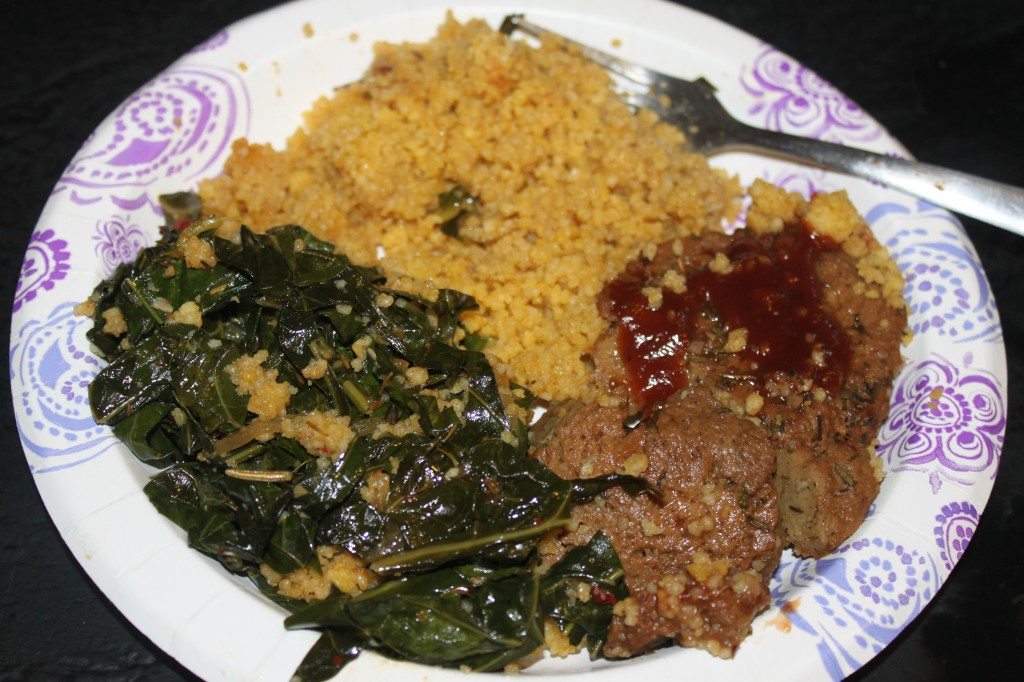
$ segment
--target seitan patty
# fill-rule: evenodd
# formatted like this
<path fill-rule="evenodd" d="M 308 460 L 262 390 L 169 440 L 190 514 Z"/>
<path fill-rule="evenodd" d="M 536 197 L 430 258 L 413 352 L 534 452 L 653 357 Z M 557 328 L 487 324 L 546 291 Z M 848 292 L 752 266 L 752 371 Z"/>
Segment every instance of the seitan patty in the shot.
<path fill-rule="evenodd" d="M 702 314 L 691 342 L 686 369 L 690 383 L 708 387 L 718 397 L 719 407 L 756 420 L 761 426 L 761 437 L 769 440 L 778 456 L 777 488 L 783 541 L 801 556 L 820 557 L 836 549 L 862 522 L 880 487 L 872 447 L 878 431 L 887 418 L 892 382 L 902 363 L 899 346 L 906 326 L 906 309 L 891 306 L 882 298 L 865 295 L 856 260 L 840 250 L 823 252 L 814 269 L 822 287 L 821 305 L 843 330 L 849 341 L 849 366 L 840 385 L 830 392 L 803 377 L 775 371 L 759 379 L 749 359 L 736 352 L 726 352 L 730 333 L 712 313 Z M 651 259 L 639 259 L 629 265 L 634 275 L 649 281 L 660 281 L 669 270 L 690 274 L 703 270 L 730 245 L 730 236 L 713 233 L 660 246 Z M 620 360 L 614 326 L 598 340 L 592 353 L 596 376 L 606 389 L 629 399 L 625 371 Z M 603 316 L 613 319 L 606 289 L 599 303 Z"/>
<path fill-rule="evenodd" d="M 729 656 L 749 632 L 752 618 L 769 603 L 768 581 L 778 565 L 781 543 L 776 530 L 778 523 L 776 495 L 772 482 L 776 456 L 756 425 L 721 409 L 710 389 L 696 387 L 671 398 L 655 417 L 630 432 L 623 432 L 622 421 L 628 414 L 626 409 L 569 403 L 547 413 L 535 432 L 551 434 L 535 449 L 535 456 L 566 479 L 619 472 L 643 475 L 662 489 L 667 499 L 661 506 L 648 496 L 633 497 L 618 489 L 573 510 L 575 529 L 556 539 L 556 557 L 569 547 L 586 543 L 598 528 L 606 530 L 623 563 L 632 602 L 617 610 L 604 652 L 611 657 L 629 657 L 669 641 L 704 648 L 717 655 Z"/>
<path fill-rule="evenodd" d="M 650 309 L 679 304 L 659 324 L 689 316 L 676 335 L 686 386 L 651 406 L 637 389 L 637 345 L 624 347 L 620 331 L 636 334 L 636 322 L 622 317 L 621 288 L 610 282 L 597 302 L 609 326 L 590 351 L 595 380 L 606 393 L 620 397 L 620 407 L 558 405 L 535 427 L 536 456 L 564 477 L 584 477 L 617 471 L 645 476 L 665 492 L 664 504 L 614 491 L 574 511 L 575 529 L 548 543 L 546 551 L 557 554 L 586 541 L 598 528 L 607 531 L 622 559 L 632 601 L 618 608 L 604 652 L 611 657 L 634 656 L 667 641 L 703 648 L 719 656 L 730 656 L 749 631 L 751 621 L 769 602 L 768 582 L 778 565 L 780 549 L 789 546 L 800 556 L 820 557 L 836 549 L 862 522 L 879 489 L 880 470 L 871 445 L 887 416 L 892 382 L 901 365 L 900 346 L 906 325 L 906 309 L 884 293 L 895 285 L 877 286 L 866 282 L 864 259 L 826 238 L 808 247 L 804 282 L 811 281 L 814 291 L 800 305 L 812 304 L 821 333 L 803 333 L 799 316 L 809 320 L 807 310 L 780 313 L 777 323 L 799 329 L 797 369 L 790 370 L 746 347 L 749 329 L 731 328 L 712 297 L 686 303 L 687 282 L 699 287 L 707 272 L 726 275 L 752 258 L 781 253 L 780 262 L 795 256 L 772 247 L 822 238 L 805 223 L 791 223 L 778 229 L 732 236 L 713 232 L 667 243 L 630 263 L 620 279 L 647 298 Z M 853 235 L 879 265 L 877 244 L 862 225 Z M 677 377 L 681 371 L 661 363 L 660 376 Z M 774 289 L 758 300 L 773 305 Z"/>

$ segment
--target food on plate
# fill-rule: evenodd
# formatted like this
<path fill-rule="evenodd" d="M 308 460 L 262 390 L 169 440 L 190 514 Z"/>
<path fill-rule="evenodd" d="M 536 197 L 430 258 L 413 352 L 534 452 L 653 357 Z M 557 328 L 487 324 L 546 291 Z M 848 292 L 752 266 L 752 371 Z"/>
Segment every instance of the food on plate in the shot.
<path fill-rule="evenodd" d="M 746 228 L 727 236 L 721 227 L 740 207 L 738 184 L 686 149 L 682 132 L 620 102 L 606 73 L 556 41 L 530 48 L 475 21 L 462 25 L 450 18 L 427 44 L 379 45 L 366 77 L 318 101 L 283 149 L 238 140 L 221 176 L 202 182 L 199 193 L 162 197 L 167 223 L 162 240 L 100 285 L 79 311 L 95 319 L 89 338 L 110 363 L 89 387 L 93 412 L 143 461 L 165 467 L 145 488 L 156 508 L 188 532 L 189 544 L 246 577 L 292 614 L 285 623 L 324 632 L 297 672 L 302 679 L 323 679 L 367 646 L 408 660 L 480 670 L 519 669 L 547 650 L 560 657 L 586 647 L 592 656 L 629 657 L 673 641 L 729 658 L 769 600 L 768 586 L 785 547 L 815 558 L 834 550 L 859 526 L 877 492 L 881 472 L 871 446 L 885 416 L 906 322 L 900 272 L 842 192 L 803 199 L 760 181 L 751 186 Z M 535 395 L 548 413 L 528 431 Z"/>
<path fill-rule="evenodd" d="M 485 670 L 500 669 L 534 653 L 549 638 L 574 651 L 584 641 L 596 655 L 603 642 L 616 600 L 625 598 L 621 563 L 601 532 L 541 572 L 534 548 L 543 534 L 568 522 L 571 508 L 617 485 L 635 494 L 654 492 L 642 478 L 614 473 L 581 481 L 560 478 L 528 453 L 528 392 L 494 375 L 486 356 L 470 347 L 458 316 L 476 305 L 472 298 L 448 289 L 435 289 L 429 298 L 389 287 L 378 270 L 360 267 L 298 226 L 281 226 L 262 234 L 232 228 L 219 218 L 194 216 L 180 234 L 168 228 L 163 239 L 99 285 L 84 309 L 95 320 L 88 337 L 110 363 L 91 382 L 88 395 L 97 423 L 108 424 L 142 462 L 168 466 L 144 488 L 155 508 L 187 531 L 190 546 L 217 559 L 229 571 L 247 576 L 269 596 L 292 612 L 288 628 L 317 627 L 325 632 L 296 675 L 318 680 L 368 646 L 415 661 Z M 575 598 L 580 584 L 603 597 L 582 602 Z"/>
<path fill-rule="evenodd" d="M 629 264 L 625 272 L 606 286 L 599 304 L 610 326 L 592 351 L 598 382 L 624 398 L 618 407 L 565 403 L 548 412 L 534 431 L 535 455 L 561 476 L 582 477 L 619 471 L 645 476 L 665 494 L 660 503 L 611 492 L 573 510 L 574 530 L 550 537 L 540 548 L 554 560 L 601 528 L 621 556 L 633 605 L 616 613 L 605 648 L 606 656 L 634 656 L 672 639 L 728 658 L 749 632 L 751 619 L 769 603 L 769 584 L 785 545 L 800 555 L 819 557 L 837 548 L 860 525 L 878 491 L 882 473 L 871 444 L 887 416 L 891 384 L 901 364 L 899 349 L 906 325 L 901 275 L 843 194 L 818 195 L 809 202 L 764 183 L 756 183 L 747 228 L 731 235 L 711 233 L 665 243 Z"/>
<path fill-rule="evenodd" d="M 582 358 L 605 326 L 592 306 L 604 283 L 616 275 L 643 246 L 717 227 L 726 213 L 735 209 L 740 188 L 722 172 L 711 169 L 705 157 L 686 151 L 682 133 L 647 110 L 635 114 L 618 98 L 611 79 L 600 67 L 550 41 L 537 48 L 501 35 L 479 20 L 461 24 L 449 18 L 432 41 L 422 44 L 376 45 L 376 57 L 362 78 L 317 101 L 283 149 L 244 140 L 236 142 L 222 174 L 199 185 L 206 211 L 236 218 L 257 231 L 293 221 L 336 244 L 357 263 L 378 264 L 393 277 L 409 276 L 468 293 L 481 304 L 463 319 L 469 332 L 490 339 L 488 350 L 540 398 L 603 400 L 590 384 L 588 368 Z M 456 238 L 442 228 L 450 219 L 445 198 L 458 187 L 476 201 L 464 209 Z"/>
<path fill-rule="evenodd" d="M 716 655 L 728 657 L 749 632 L 752 618 L 768 604 L 768 583 L 778 565 L 781 546 L 778 535 L 778 509 L 772 480 L 776 454 L 753 423 L 724 410 L 709 388 L 697 387 L 668 398 L 653 420 L 627 432 L 621 425 L 628 414 L 623 408 L 566 403 L 543 417 L 556 423 L 535 454 L 559 475 L 598 476 L 617 471 L 631 471 L 657 482 L 665 497 L 663 504 L 630 501 L 611 493 L 572 511 L 573 530 L 548 536 L 539 549 L 551 562 L 601 528 L 608 535 L 623 564 L 630 596 L 626 604 L 617 608 L 604 652 L 615 659 L 635 655 L 674 639 L 683 645 L 701 647 Z"/>

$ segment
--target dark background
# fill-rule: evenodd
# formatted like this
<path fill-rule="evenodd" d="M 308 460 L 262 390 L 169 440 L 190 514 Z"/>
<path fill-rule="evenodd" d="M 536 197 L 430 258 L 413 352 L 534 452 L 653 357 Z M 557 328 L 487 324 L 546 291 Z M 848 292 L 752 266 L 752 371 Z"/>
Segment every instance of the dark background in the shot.
<path fill-rule="evenodd" d="M 875 117 L 920 159 L 1024 186 L 1024 75 L 1024 10 L 1019 0 L 933 0 L 925 2 L 870 0 L 836 3 L 808 0 L 725 2 L 693 0 L 687 3 L 779 47 L 832 82 Z M 123 99 L 192 46 L 229 23 L 275 3 L 266 1 L 208 0 L 186 3 L 122 0 L 58 2 L 11 0 L 0 14 L 0 179 L 3 189 L 0 217 L 0 324 L 6 340 L 15 283 L 29 235 L 57 177 L 90 132 Z M 1021 382 L 1024 372 L 1024 239 L 971 220 L 964 220 L 992 283 L 1002 316 L 1009 363 L 1010 418 L 1002 464 L 995 488 L 972 544 L 951 577 L 927 610 L 887 649 L 855 677 L 870 681 L 1017 678 L 1024 649 L 1024 440 L 1021 419 Z M 64 545 L 45 512 L 20 450 L 8 392 L 0 390 L 0 680 L 122 679 L 127 680 L 193 680 L 193 676 L 152 644 L 122 617 L 86 577 Z"/>

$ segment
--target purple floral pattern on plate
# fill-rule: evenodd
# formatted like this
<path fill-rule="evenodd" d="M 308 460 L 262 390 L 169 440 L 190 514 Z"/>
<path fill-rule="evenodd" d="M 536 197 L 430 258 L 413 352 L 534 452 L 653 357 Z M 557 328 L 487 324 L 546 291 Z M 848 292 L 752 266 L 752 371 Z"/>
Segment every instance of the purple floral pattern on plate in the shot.
<path fill-rule="evenodd" d="M 229 38 L 229 33 L 227 29 L 224 29 L 211 36 L 206 40 L 200 43 L 190 50 L 191 54 L 214 50 L 221 47 L 227 43 Z"/>
<path fill-rule="evenodd" d="M 67 249 L 67 241 L 57 238 L 53 229 L 44 229 L 33 232 L 28 246 L 17 285 L 13 309 L 16 313 L 24 304 L 35 299 L 40 292 L 52 290 L 56 283 L 65 278 L 69 269 L 70 253 Z"/>
<path fill-rule="evenodd" d="M 101 265 L 103 278 L 109 277 L 118 265 L 134 260 L 139 250 L 152 240 L 147 237 L 146 233 L 127 216 L 115 216 L 108 220 L 97 221 L 96 232 L 93 236 L 94 252 Z"/>
<path fill-rule="evenodd" d="M 108 427 L 96 425 L 88 405 L 87 386 L 99 370 L 100 361 L 90 351 L 83 329 L 91 324 L 88 318 L 74 316 L 72 303 L 66 303 L 59 306 L 43 319 L 31 319 L 12 338 L 10 365 L 14 400 L 22 412 L 18 421 L 18 429 L 33 472 L 37 474 L 66 469 L 90 460 L 109 449 L 117 442 Z"/>
<path fill-rule="evenodd" d="M 181 188 L 219 161 L 234 138 L 247 132 L 249 112 L 248 94 L 242 81 L 230 71 L 208 66 L 181 65 L 165 72 L 133 94 L 114 114 L 113 122 L 102 128 L 103 134 L 94 134 L 64 172 L 53 193 L 69 192 L 71 202 L 84 206 L 107 198 L 120 209 L 132 211 L 148 205 L 155 213 L 159 207 L 148 191 L 153 184 L 174 178 L 174 186 Z"/>
<path fill-rule="evenodd" d="M 832 191 L 838 189 L 830 180 L 825 171 L 816 169 L 805 169 L 797 170 L 788 169 L 773 173 L 763 173 L 761 177 L 769 183 L 776 185 L 789 192 L 797 193 L 808 200 L 816 194 Z"/>
<path fill-rule="evenodd" d="M 779 608 L 789 605 L 783 612 L 794 627 L 816 638 L 816 650 L 831 680 L 841 680 L 878 652 L 915 618 L 937 590 L 941 582 L 932 557 L 887 538 L 874 537 L 855 541 L 841 547 L 827 558 L 817 560 L 792 558 L 783 559 L 772 590 L 773 603 Z"/>
<path fill-rule="evenodd" d="M 935 540 L 940 550 L 940 556 L 947 570 L 951 571 L 962 556 L 972 538 L 979 521 L 979 514 L 977 509 L 968 501 L 950 503 L 942 506 L 939 513 L 934 517 L 938 525 L 934 529 Z"/>
<path fill-rule="evenodd" d="M 747 110 L 756 124 L 771 130 L 795 133 L 803 136 L 843 143 L 872 141 L 880 137 L 882 132 L 878 124 L 859 107 L 826 81 L 806 67 L 770 46 L 765 46 L 753 63 L 743 69 L 741 84 L 748 94 L 756 98 L 757 102 Z"/>
<path fill-rule="evenodd" d="M 1004 390 L 993 375 L 984 370 L 955 365 L 937 354 L 932 354 L 930 358 L 910 366 L 898 377 L 892 399 L 889 419 L 880 431 L 877 453 L 886 463 L 888 472 L 913 471 L 927 474 L 933 493 L 937 493 L 945 480 L 969 486 L 982 477 L 994 478 L 1006 424 Z"/>
<path fill-rule="evenodd" d="M 947 212 L 923 202 L 917 202 L 912 208 L 896 203 L 885 203 L 875 206 L 865 216 L 876 230 L 891 235 L 884 241 L 905 276 L 910 328 L 916 334 L 931 334 L 957 342 L 994 341 L 1001 337 L 1001 332 L 995 300 L 980 263 L 957 220 Z"/>

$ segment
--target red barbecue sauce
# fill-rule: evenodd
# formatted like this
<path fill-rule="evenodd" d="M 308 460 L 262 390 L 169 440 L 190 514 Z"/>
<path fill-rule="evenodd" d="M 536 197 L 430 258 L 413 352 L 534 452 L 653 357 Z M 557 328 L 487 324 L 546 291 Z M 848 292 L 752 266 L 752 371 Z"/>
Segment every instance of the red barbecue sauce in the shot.
<path fill-rule="evenodd" d="M 747 346 L 740 354 L 752 375 L 759 380 L 774 372 L 784 372 L 810 378 L 815 384 L 833 393 L 837 392 L 850 366 L 850 340 L 842 326 L 822 308 L 822 284 L 814 272 L 820 253 L 838 248 L 834 241 L 810 231 L 804 224 L 793 224 L 777 235 L 756 235 L 746 230 L 736 231 L 726 252 L 732 266 L 729 273 L 714 273 L 706 268 L 686 275 L 686 291 L 678 294 L 664 287 L 662 306 L 652 311 L 643 292 L 646 276 L 641 268 L 632 268 L 608 285 L 613 314 L 618 319 L 617 347 L 626 368 L 632 400 L 645 413 L 680 389 L 687 387 L 687 353 L 700 315 L 705 312 L 715 316 L 729 330 L 747 328 Z M 811 359 L 813 351 L 820 350 L 824 361 L 820 366 Z"/>

